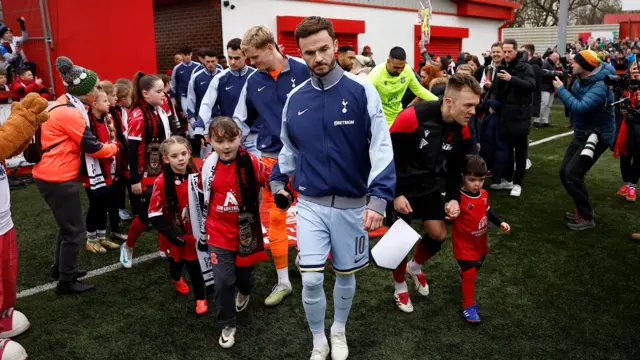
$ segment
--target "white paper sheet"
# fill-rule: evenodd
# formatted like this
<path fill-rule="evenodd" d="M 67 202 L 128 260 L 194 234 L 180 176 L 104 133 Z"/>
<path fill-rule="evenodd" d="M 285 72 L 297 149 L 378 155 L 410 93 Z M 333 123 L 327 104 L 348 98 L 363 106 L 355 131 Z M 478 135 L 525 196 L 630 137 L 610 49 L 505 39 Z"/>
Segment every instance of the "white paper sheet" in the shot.
<path fill-rule="evenodd" d="M 371 253 L 376 264 L 381 267 L 394 270 L 400 264 L 415 244 L 421 237 L 411 226 L 401 219 L 397 219 L 391 227 L 378 243 L 372 249 Z"/>

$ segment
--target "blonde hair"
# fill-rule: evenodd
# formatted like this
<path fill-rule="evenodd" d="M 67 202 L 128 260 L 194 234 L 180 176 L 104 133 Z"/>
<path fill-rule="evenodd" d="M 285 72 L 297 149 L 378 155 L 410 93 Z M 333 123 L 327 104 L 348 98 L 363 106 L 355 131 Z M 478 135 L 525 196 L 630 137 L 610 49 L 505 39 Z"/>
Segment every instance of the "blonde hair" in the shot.
<path fill-rule="evenodd" d="M 191 151 L 191 147 L 189 141 L 185 138 L 181 136 L 174 135 L 166 139 L 161 143 L 160 147 L 160 151 L 163 156 L 168 156 L 169 150 L 171 146 L 176 144 L 183 145 L 190 151 Z"/>
<path fill-rule="evenodd" d="M 460 73 L 458 72 L 463 71 L 469 72 L 470 75 L 473 75 L 474 73 L 473 67 L 471 65 L 465 64 L 460 64 L 456 69 L 456 73 Z"/>
<path fill-rule="evenodd" d="M 111 116 L 112 115 L 108 113 L 105 115 L 105 119 L 109 133 L 110 138 L 112 141 L 116 139 L 116 133 L 115 128 L 113 124 L 113 120 Z M 104 91 L 99 91 L 96 95 L 94 101 L 95 102 L 97 102 L 100 97 L 104 95 L 106 98 L 108 94 Z"/>
<path fill-rule="evenodd" d="M 131 81 L 127 79 L 122 78 L 117 80 L 115 84 L 116 94 L 117 99 L 120 100 L 128 97 L 131 96 L 132 86 L 133 88 L 132 83 Z"/>
<path fill-rule="evenodd" d="M 261 25 L 252 27 L 246 32 L 242 40 L 241 45 L 242 50 L 246 51 L 247 48 L 252 47 L 256 49 L 264 49 L 267 45 L 271 44 L 275 44 L 275 38 L 273 32 L 265 25 Z"/>
<path fill-rule="evenodd" d="M 107 80 L 104 80 L 100 82 L 100 87 L 101 85 L 102 89 L 107 95 L 112 94 L 114 93 L 115 89 L 115 87 L 113 83 Z"/>

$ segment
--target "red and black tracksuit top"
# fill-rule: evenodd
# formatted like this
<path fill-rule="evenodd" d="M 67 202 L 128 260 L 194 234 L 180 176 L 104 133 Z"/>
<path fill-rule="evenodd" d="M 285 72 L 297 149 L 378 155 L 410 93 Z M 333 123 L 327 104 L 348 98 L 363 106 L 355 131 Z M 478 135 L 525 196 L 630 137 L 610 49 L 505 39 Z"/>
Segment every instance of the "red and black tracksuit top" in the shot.
<path fill-rule="evenodd" d="M 402 111 L 397 117 L 390 129 L 397 179 L 395 197 L 404 196 L 408 198 L 415 198 L 427 195 L 440 190 L 440 178 L 446 178 L 446 201 L 454 199 L 459 201 L 465 155 L 472 153 L 472 143 L 469 129 L 467 125 L 462 126 L 455 122 L 450 123 L 443 120 L 441 110 L 442 101 L 430 101 L 419 103 Z"/>

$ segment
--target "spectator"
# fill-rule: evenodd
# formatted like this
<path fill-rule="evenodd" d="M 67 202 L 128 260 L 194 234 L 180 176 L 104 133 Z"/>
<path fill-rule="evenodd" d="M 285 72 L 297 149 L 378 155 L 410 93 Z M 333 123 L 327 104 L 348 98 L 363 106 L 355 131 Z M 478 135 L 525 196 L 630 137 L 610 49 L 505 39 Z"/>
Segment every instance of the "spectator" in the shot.
<path fill-rule="evenodd" d="M 13 94 L 10 87 L 7 84 L 7 77 L 6 72 L 7 71 L 2 68 L 0 68 L 0 104 L 8 104 L 12 103 L 13 99 Z"/>
<path fill-rule="evenodd" d="M 96 170 L 98 159 L 112 157 L 118 153 L 118 144 L 101 144 L 92 133 L 88 123 L 88 116 L 84 103 L 94 103 L 97 93 L 101 90 L 96 72 L 73 65 L 69 58 L 59 57 L 55 62 L 68 94 L 59 97 L 57 106 L 50 111 L 50 118 L 42 127 L 41 144 L 43 151 L 42 158 L 34 167 L 32 173 L 38 189 L 53 213 L 59 229 L 56 241 L 54 264 L 51 270 L 52 277 L 60 280 L 56 292 L 59 296 L 81 293 L 95 289 L 94 285 L 82 284 L 77 279 L 87 273 L 77 269 L 78 256 L 85 239 L 85 229 L 80 198 L 80 189 L 76 182 L 82 163 L 86 164 L 89 177 L 94 179 L 91 183 L 91 188 L 98 188 L 101 184 L 96 181 L 100 177 Z M 88 155 L 81 159 L 81 152 Z"/>
<path fill-rule="evenodd" d="M 169 76 L 172 76 L 173 70 L 173 69 L 183 61 L 183 57 L 181 53 L 176 53 L 174 56 L 174 66 L 168 70 L 166 74 Z"/>
<path fill-rule="evenodd" d="M 500 131 L 504 141 L 507 145 L 507 160 L 502 171 L 494 179 L 501 181 L 492 185 L 493 189 L 512 189 L 511 195 L 518 198 L 521 194 L 526 164 L 526 154 L 528 146 L 528 135 L 530 131 L 532 112 L 532 98 L 537 85 L 534 72 L 530 65 L 519 56 L 517 42 L 512 39 L 507 39 L 503 43 L 505 70 L 501 70 L 496 76 L 495 84 L 497 92 L 497 98 L 501 105 L 500 117 Z"/>
<path fill-rule="evenodd" d="M 420 82 L 422 86 L 426 89 L 428 89 L 429 85 L 434 78 L 445 77 L 437 66 L 428 64 L 428 65 L 423 66 L 420 72 Z M 422 98 L 415 96 L 411 90 L 407 89 L 405 97 L 409 94 L 412 95 L 412 100 L 405 106 L 405 108 L 416 104 L 420 102 L 425 101 Z M 404 103 L 404 97 L 403 100 Z"/>
<path fill-rule="evenodd" d="M 374 68 L 376 65 L 375 61 L 373 59 L 373 54 L 371 50 L 371 47 L 367 45 L 363 47 L 362 55 L 369 58 L 371 60 L 369 65 L 368 66 L 372 68 Z"/>
<path fill-rule="evenodd" d="M 0 37 L 1 41 L 0 46 L 0 51 L 5 61 L 5 68 L 10 71 L 8 74 L 15 73 L 25 66 L 30 68 L 35 74 L 35 64 L 27 62 L 27 58 L 23 50 L 22 45 L 28 39 L 28 35 L 25 24 L 24 18 L 19 18 L 18 20 L 23 35 L 19 37 L 14 35 L 11 29 L 5 25 L 0 25 Z"/>
<path fill-rule="evenodd" d="M 502 42 L 495 42 L 491 48 L 491 63 L 485 65 L 485 73 L 484 77 L 480 83 L 484 90 L 488 90 L 491 86 L 495 78 L 497 72 L 495 71 L 498 66 L 502 63 L 504 57 L 503 46 Z"/>
<path fill-rule="evenodd" d="M 551 107 L 553 103 L 555 90 L 553 86 L 553 79 L 548 76 L 543 76 L 540 86 L 541 93 L 540 112 L 539 117 L 534 120 L 534 127 L 547 127 L 551 126 L 549 122 L 549 116 Z M 542 64 L 542 71 L 555 71 L 559 68 L 562 69 L 559 62 L 559 54 L 554 51 Z"/>
<path fill-rule="evenodd" d="M 354 59 L 352 70 L 351 68 L 351 73 L 355 74 L 359 76 L 363 76 L 366 77 L 372 69 L 369 65 L 370 64 L 372 60 L 369 58 L 363 55 L 359 55 L 361 54 L 355 56 L 355 61 Z"/>
<path fill-rule="evenodd" d="M 450 60 L 445 56 L 439 56 L 437 57 L 436 57 L 434 62 L 435 66 L 439 67 L 443 75 L 444 76 L 449 75 L 449 68 Z"/>
<path fill-rule="evenodd" d="M 42 78 L 35 78 L 31 70 L 27 68 L 24 68 L 19 71 L 19 75 L 16 80 L 13 84 L 12 89 L 15 94 L 21 99 L 25 97 L 29 93 L 38 93 L 42 97 L 47 100 L 49 100 L 51 95 L 49 89 L 43 85 L 43 81 Z"/>
<path fill-rule="evenodd" d="M 566 225 L 572 230 L 583 230 L 595 227 L 593 207 L 585 182 L 585 176 L 599 158 L 606 150 L 614 145 L 615 129 L 614 108 L 607 109 L 605 105 L 613 101 L 613 93 L 603 81 L 606 75 L 614 75 L 615 71 L 611 65 L 601 62 L 594 52 L 586 50 L 578 53 L 574 58 L 573 73 L 579 81 L 575 82 L 570 90 L 566 88 L 560 80 L 556 78 L 553 83 L 558 96 L 569 108 L 574 129 L 574 137 L 567 149 L 560 170 L 560 179 L 566 190 L 575 202 L 575 210 L 567 213 L 566 217 L 570 222 Z M 596 138 L 596 143 L 589 146 L 590 151 L 583 155 L 588 142 L 594 134 Z"/>
<path fill-rule="evenodd" d="M 521 47 L 521 51 L 525 53 L 527 61 L 533 70 L 535 77 L 536 83 L 536 87 L 533 93 L 533 102 L 532 115 L 535 119 L 539 119 L 540 115 L 541 105 L 541 92 L 542 74 L 543 76 L 542 67 L 542 61 L 540 58 L 533 56 L 536 47 L 532 44 L 526 44 Z"/>
<path fill-rule="evenodd" d="M 338 50 L 338 64 L 344 71 L 350 72 L 353 66 L 355 59 L 355 53 L 353 47 L 347 45 L 343 45 Z"/>
<path fill-rule="evenodd" d="M 477 56 L 473 55 L 467 55 L 465 58 L 465 64 L 467 64 L 473 67 L 473 72 L 471 76 L 475 77 L 478 82 L 482 81 L 484 71 L 484 67 L 480 64 L 479 59 Z"/>

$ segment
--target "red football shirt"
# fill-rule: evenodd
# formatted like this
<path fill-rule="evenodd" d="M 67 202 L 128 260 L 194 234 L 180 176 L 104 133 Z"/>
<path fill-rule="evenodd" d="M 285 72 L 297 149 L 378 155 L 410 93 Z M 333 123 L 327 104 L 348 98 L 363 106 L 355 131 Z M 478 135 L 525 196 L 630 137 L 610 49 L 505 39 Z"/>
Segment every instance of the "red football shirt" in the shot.
<path fill-rule="evenodd" d="M 454 256 L 456 260 L 478 260 L 484 255 L 488 254 L 488 243 L 487 239 L 488 219 L 487 213 L 490 207 L 488 198 L 488 194 L 485 190 L 481 190 L 480 194 L 474 197 L 470 196 L 462 191 L 460 193 L 460 215 L 457 217 L 452 226 L 452 237 Z"/>
<path fill-rule="evenodd" d="M 146 147 L 147 147 L 146 142 L 145 121 L 142 111 L 138 106 L 131 111 L 128 123 L 128 139 L 141 141 L 138 150 L 138 169 L 130 169 L 130 171 L 137 171 L 141 176 L 143 185 L 150 185 L 154 183 L 156 177 L 148 177 L 144 170 L 144 162 Z M 153 135 L 157 136 L 161 139 L 164 139 L 164 130 L 162 122 L 155 108 L 149 108 L 150 113 L 156 123 L 153 130 Z"/>
<path fill-rule="evenodd" d="M 238 219 L 240 206 L 242 206 L 242 197 L 236 171 L 236 161 L 234 160 L 228 163 L 219 161 L 216 166 L 211 192 L 208 215 L 206 221 L 206 227 L 208 242 L 210 245 L 228 250 L 237 251 L 239 246 L 239 226 Z M 271 174 L 267 167 L 258 160 L 255 156 L 250 154 L 256 178 L 258 193 L 260 188 L 266 185 Z"/>

